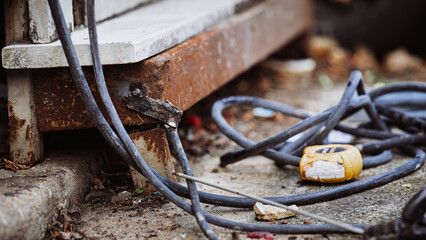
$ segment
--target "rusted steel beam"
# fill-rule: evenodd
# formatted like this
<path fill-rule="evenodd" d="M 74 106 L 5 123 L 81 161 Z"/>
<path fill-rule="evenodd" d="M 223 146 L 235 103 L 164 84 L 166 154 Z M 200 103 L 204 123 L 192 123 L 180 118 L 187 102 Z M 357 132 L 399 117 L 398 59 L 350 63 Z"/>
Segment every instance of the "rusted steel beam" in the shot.
<path fill-rule="evenodd" d="M 183 110 L 187 109 L 198 101 L 241 73 L 245 71 L 296 37 L 308 31 L 311 24 L 310 1 L 272 0 L 258 4 L 220 24 L 216 27 L 154 57 L 135 64 L 106 66 L 104 68 L 107 84 L 122 121 L 126 125 L 135 125 L 153 123 L 153 119 L 141 115 L 126 108 L 126 104 L 122 99 L 131 91 L 137 88 L 151 98 L 170 101 L 174 105 Z M 40 129 L 44 131 L 51 131 L 94 127 L 93 123 L 84 109 L 67 69 L 63 68 L 56 69 L 34 70 L 33 74 L 36 106 Z M 90 68 L 84 68 L 89 80 L 97 98 L 96 88 L 94 84 L 93 74 Z"/>

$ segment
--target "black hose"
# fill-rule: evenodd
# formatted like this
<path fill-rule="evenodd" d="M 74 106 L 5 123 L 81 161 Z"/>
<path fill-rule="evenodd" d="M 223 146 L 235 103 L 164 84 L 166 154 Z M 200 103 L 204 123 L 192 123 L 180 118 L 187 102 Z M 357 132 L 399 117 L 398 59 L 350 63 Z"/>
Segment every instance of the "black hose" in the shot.
<path fill-rule="evenodd" d="M 245 208 L 254 206 L 254 201 L 246 198 L 230 197 L 198 192 L 193 182 L 188 181 L 188 188 L 173 182 L 151 169 L 144 161 L 129 137 L 116 112 L 109 96 L 103 76 L 97 43 L 96 31 L 94 19 L 93 2 L 89 0 L 88 11 L 90 22 L 91 47 L 96 79 L 105 107 L 117 134 L 110 127 L 98 107 L 91 93 L 75 52 L 59 5 L 58 0 L 48 0 L 61 42 L 70 67 L 71 74 L 88 111 L 98 128 L 110 145 L 114 147 L 123 159 L 146 177 L 165 197 L 188 213 L 195 215 L 200 226 L 207 237 L 211 239 L 217 238 L 206 223 L 203 218 L 208 222 L 227 228 L 244 231 L 267 231 L 275 233 L 329 233 L 338 232 L 342 233 L 347 231 L 328 224 L 318 225 L 273 225 L 238 223 L 216 217 L 202 211 L 199 204 L 199 199 L 203 202 L 226 206 Z M 416 154 L 413 159 L 399 167 L 379 175 L 318 192 L 294 196 L 269 198 L 275 201 L 287 204 L 296 204 L 300 205 L 335 199 L 389 183 L 389 182 L 407 175 L 418 169 L 424 164 L 425 154 L 422 150 L 410 148 L 408 149 Z M 175 130 L 166 128 L 168 139 L 175 150 L 185 172 L 191 174 L 187 159 Z M 382 90 L 374 91 L 369 94 L 373 101 L 376 97 L 389 92 L 399 91 L 400 89 L 425 91 L 426 87 L 420 84 L 409 84 L 396 87 L 389 87 Z M 277 105 L 276 108 L 281 108 L 295 117 L 326 120 L 330 115 L 327 111 L 311 117 L 303 111 L 293 108 Z M 295 156 L 268 149 L 263 154 L 281 159 L 284 155 L 284 163 L 296 164 L 299 160 Z M 239 133 L 231 129 L 224 128 L 231 136 L 249 147 L 255 144 L 247 139 L 240 139 Z M 219 121 L 218 127 L 222 128 L 219 116 L 225 105 L 223 101 L 213 107 L 213 117 Z M 384 162 L 383 159 L 390 158 L 390 152 L 386 151 L 374 158 L 372 165 Z M 395 146 L 401 146 L 401 140 L 388 140 L 392 143 L 379 143 L 383 150 Z M 400 136 L 386 132 L 375 130 L 379 139 L 395 138 Z M 354 110 L 354 106 L 359 107 L 362 103 L 349 101 L 345 107 L 340 107 Z M 363 129 L 361 133 L 374 138 L 373 130 Z M 177 195 L 191 198 L 191 206 Z M 353 132 L 352 128 L 337 124 L 336 128 L 340 127 Z M 358 86 L 358 92 L 364 95 L 363 89 Z M 343 113 L 339 110 L 339 116 Z M 362 225 L 358 227 L 367 228 Z"/>
<path fill-rule="evenodd" d="M 130 153 L 134 152 L 138 152 L 131 140 L 120 120 L 109 94 L 106 85 L 101 63 L 97 37 L 94 0 L 87 0 L 87 12 L 89 29 L 90 43 L 92 55 L 94 71 L 98 89 L 108 114 L 119 136 L 125 144 L 126 148 Z M 204 234 L 210 239 L 219 239 L 210 228 L 201 209 L 198 193 L 194 182 L 187 179 L 192 206 L 192 210 L 199 225 Z M 177 153 L 177 157 L 185 173 L 185 174 L 192 175 L 186 155 L 181 151 L 182 147 L 175 131 L 167 130 L 168 139 L 172 142 L 172 146 L 180 145 L 174 149 Z M 136 157 L 138 161 L 144 161 L 138 153 Z"/>

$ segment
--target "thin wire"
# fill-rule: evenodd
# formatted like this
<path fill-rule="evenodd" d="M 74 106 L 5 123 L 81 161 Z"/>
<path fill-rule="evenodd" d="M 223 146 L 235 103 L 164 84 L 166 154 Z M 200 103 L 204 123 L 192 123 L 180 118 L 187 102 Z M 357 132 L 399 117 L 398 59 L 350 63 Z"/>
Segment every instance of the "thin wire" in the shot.
<path fill-rule="evenodd" d="M 354 227 L 348 224 L 340 222 L 324 217 L 308 212 L 298 209 L 294 209 L 286 205 L 255 196 L 247 193 L 229 188 L 216 184 L 208 182 L 198 178 L 181 173 L 175 172 L 174 171 L 174 175 L 187 179 L 204 184 L 210 186 L 229 192 L 239 195 L 267 204 L 271 205 L 291 211 L 313 218 L 322 221 L 336 226 L 358 234 L 363 234 L 364 230 L 358 227 Z"/>

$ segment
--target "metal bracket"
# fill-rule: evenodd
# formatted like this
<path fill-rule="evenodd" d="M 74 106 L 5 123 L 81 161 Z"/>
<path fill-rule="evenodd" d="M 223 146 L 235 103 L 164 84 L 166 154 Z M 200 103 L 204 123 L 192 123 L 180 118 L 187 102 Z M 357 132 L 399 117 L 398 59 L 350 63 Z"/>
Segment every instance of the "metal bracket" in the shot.
<path fill-rule="evenodd" d="M 149 117 L 151 117 L 159 121 L 169 127 L 176 128 L 181 119 L 183 111 L 177 107 L 172 104 L 168 101 L 163 101 L 158 99 L 154 99 L 147 96 L 143 93 L 140 89 L 136 88 L 128 95 L 123 97 L 127 104 L 127 108 L 138 112 Z"/>

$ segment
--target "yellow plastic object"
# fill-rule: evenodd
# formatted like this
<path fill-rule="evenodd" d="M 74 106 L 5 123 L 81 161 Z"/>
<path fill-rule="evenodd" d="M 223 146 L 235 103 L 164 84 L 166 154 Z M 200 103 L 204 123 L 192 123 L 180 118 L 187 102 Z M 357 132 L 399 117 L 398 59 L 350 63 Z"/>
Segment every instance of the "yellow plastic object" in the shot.
<path fill-rule="evenodd" d="M 334 183 L 341 182 L 356 178 L 361 172 L 363 165 L 361 154 L 357 148 L 351 145 L 343 144 L 332 144 L 328 145 L 320 145 L 307 147 L 304 149 L 304 153 L 300 161 L 299 166 L 300 175 L 303 180 L 313 181 L 327 183 Z"/>

